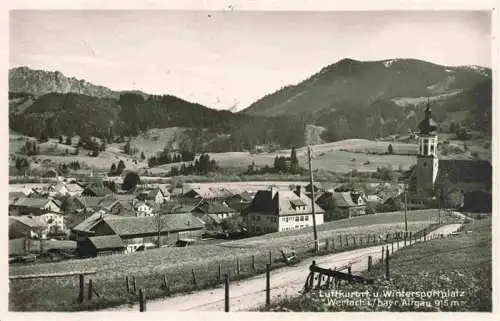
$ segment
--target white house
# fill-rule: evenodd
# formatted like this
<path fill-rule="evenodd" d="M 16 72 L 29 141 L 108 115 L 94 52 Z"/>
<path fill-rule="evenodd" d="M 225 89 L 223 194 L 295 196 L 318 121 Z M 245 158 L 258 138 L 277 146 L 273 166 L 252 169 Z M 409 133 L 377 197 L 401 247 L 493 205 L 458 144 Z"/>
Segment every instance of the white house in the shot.
<path fill-rule="evenodd" d="M 313 201 L 302 191 L 302 187 L 298 187 L 296 191 L 290 191 L 278 190 L 274 188 L 258 191 L 249 207 L 247 217 L 248 229 L 251 234 L 258 234 L 285 231 L 299 229 L 313 225 L 312 208 Z M 321 207 L 314 203 L 316 225 L 321 225 L 324 221 L 324 211 Z"/>

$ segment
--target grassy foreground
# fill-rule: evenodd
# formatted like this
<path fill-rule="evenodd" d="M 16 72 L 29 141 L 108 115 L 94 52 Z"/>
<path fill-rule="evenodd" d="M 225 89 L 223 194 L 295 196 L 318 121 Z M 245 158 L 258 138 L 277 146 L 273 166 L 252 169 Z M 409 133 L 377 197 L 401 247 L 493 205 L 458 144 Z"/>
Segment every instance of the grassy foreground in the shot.
<path fill-rule="evenodd" d="M 492 312 L 492 230 L 491 219 L 474 220 L 466 224 L 459 235 L 441 239 L 437 239 L 405 248 L 395 253 L 390 259 L 390 280 L 385 280 L 385 266 L 377 265 L 370 271 L 365 271 L 362 275 L 376 279 L 376 283 L 370 286 L 353 284 L 345 284 L 332 291 L 324 290 L 320 291 L 316 290 L 302 296 L 293 298 L 286 298 L 279 302 L 274 302 L 271 307 L 271 311 L 306 311 L 310 312 L 371 311 L 421 311 Z M 347 300 L 341 294 L 360 294 Z M 327 292 L 333 294 L 328 298 Z M 379 297 L 374 296 L 378 293 Z"/>
<path fill-rule="evenodd" d="M 210 244 L 181 248 L 164 248 L 122 255 L 107 256 L 95 258 L 25 266 L 11 266 L 9 270 L 10 275 L 18 275 L 63 272 L 97 270 L 97 274 L 91 276 L 94 287 L 102 297 L 81 303 L 77 303 L 78 291 L 78 277 L 65 277 L 40 279 L 10 280 L 9 310 L 22 311 L 61 311 L 92 310 L 114 306 L 137 300 L 137 294 L 127 294 L 125 276 L 136 277 L 137 289 L 142 288 L 146 290 L 148 299 L 163 297 L 176 293 L 186 292 L 215 286 L 219 283 L 218 278 L 220 264 L 222 274 L 229 273 L 233 279 L 246 277 L 263 273 L 271 251 L 273 268 L 278 268 L 284 265 L 274 260 L 280 258 L 280 249 L 294 247 L 300 260 L 312 256 L 311 249 L 312 234 L 309 228 L 301 230 L 270 234 L 222 244 Z M 336 252 L 366 246 L 366 240 L 375 236 L 404 230 L 401 212 L 394 212 L 367 216 L 326 223 L 318 227 L 320 240 L 335 240 Z M 436 210 L 410 212 L 409 219 L 409 231 L 418 231 L 435 223 Z M 337 238 L 346 236 L 359 238 L 357 244 L 351 242 L 341 248 Z M 164 276 L 167 276 L 168 290 L 164 287 Z M 236 271 L 238 263 L 240 267 L 239 278 Z M 254 256 L 255 269 L 250 265 Z M 193 270 L 196 278 L 196 285 L 193 279 Z M 363 243 L 358 242 L 361 237 Z"/>

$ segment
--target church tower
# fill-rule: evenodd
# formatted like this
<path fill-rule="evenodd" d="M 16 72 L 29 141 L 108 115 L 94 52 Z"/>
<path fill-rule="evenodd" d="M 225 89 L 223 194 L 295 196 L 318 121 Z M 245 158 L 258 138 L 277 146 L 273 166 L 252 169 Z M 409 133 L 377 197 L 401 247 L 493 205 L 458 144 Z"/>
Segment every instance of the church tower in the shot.
<path fill-rule="evenodd" d="M 435 121 L 431 117 L 430 104 L 428 100 L 426 111 L 425 109 L 425 117 L 419 125 L 418 149 L 416 171 L 416 192 L 433 190 L 437 175 L 439 162 L 437 152 L 437 145 L 438 141 L 437 134 L 437 126 Z"/>

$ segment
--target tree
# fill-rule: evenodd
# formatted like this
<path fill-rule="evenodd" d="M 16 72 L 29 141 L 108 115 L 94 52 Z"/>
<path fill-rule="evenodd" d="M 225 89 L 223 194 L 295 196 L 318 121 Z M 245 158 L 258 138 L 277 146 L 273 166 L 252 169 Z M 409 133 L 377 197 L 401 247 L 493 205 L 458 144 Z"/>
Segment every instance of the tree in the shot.
<path fill-rule="evenodd" d="M 130 155 L 131 151 L 131 149 L 130 140 L 128 140 L 125 145 L 123 150 L 125 154 Z"/>
<path fill-rule="evenodd" d="M 125 165 L 123 161 L 124 160 L 120 160 L 117 167 L 116 171 L 119 176 L 123 171 L 125 169 Z"/>
<path fill-rule="evenodd" d="M 48 138 L 46 134 L 44 133 L 46 132 L 42 132 L 39 139 L 40 142 L 43 143 L 48 141 Z"/>
<path fill-rule="evenodd" d="M 25 154 L 26 156 L 30 156 L 39 154 L 39 148 L 36 142 L 29 140 L 25 142 L 25 143 L 21 149 L 21 153 Z"/>
<path fill-rule="evenodd" d="M 59 143 L 62 144 L 63 144 L 63 137 L 61 136 L 59 136 Z"/>
<path fill-rule="evenodd" d="M 15 166 L 18 171 L 22 173 L 23 177 L 24 176 L 30 165 L 28 159 L 23 157 L 18 157 L 16 160 L 16 162 Z"/>
<path fill-rule="evenodd" d="M 291 151 L 291 169 L 292 173 L 295 173 L 297 171 L 298 167 L 298 160 L 295 147 L 293 147 Z"/>
<path fill-rule="evenodd" d="M 391 154 L 392 156 L 393 152 L 393 148 L 392 144 L 389 144 L 388 149 L 388 154 Z"/>
<path fill-rule="evenodd" d="M 99 148 L 100 151 L 105 151 L 106 149 L 106 144 L 105 139 L 102 139 L 102 142 Z"/>
<path fill-rule="evenodd" d="M 141 153 L 140 157 L 143 162 L 146 158 L 145 155 L 143 151 L 141 151 Z"/>
<path fill-rule="evenodd" d="M 135 189 L 138 183 L 139 184 L 140 183 L 140 179 L 139 175 L 135 172 L 128 172 L 123 179 L 122 188 L 129 191 Z"/>
<path fill-rule="evenodd" d="M 72 138 L 69 134 L 66 138 L 65 144 L 71 146 L 72 144 Z"/>

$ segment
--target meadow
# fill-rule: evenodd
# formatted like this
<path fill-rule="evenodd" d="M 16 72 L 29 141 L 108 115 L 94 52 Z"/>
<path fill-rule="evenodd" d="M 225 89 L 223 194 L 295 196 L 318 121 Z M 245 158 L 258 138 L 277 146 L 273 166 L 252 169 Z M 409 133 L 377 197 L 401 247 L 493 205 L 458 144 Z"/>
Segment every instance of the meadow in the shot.
<path fill-rule="evenodd" d="M 146 289 L 149 298 L 162 297 L 170 294 L 215 286 L 218 282 L 218 268 L 220 264 L 222 273 L 227 272 L 234 278 L 242 278 L 263 272 L 271 251 L 273 268 L 278 268 L 284 264 L 275 260 L 281 258 L 280 249 L 290 249 L 290 240 L 298 240 L 293 243 L 299 260 L 312 256 L 312 235 L 310 227 L 302 230 L 269 234 L 228 243 L 198 245 L 184 248 L 162 248 L 124 255 L 104 256 L 95 258 L 52 263 L 10 267 L 9 275 L 17 275 L 97 270 L 97 274 L 92 277 L 94 285 L 101 297 L 80 304 L 76 303 L 77 295 L 77 277 L 65 277 L 49 279 L 10 280 L 9 310 L 44 311 L 63 311 L 97 309 L 126 303 L 130 300 L 137 300 L 136 295 L 126 293 L 125 276 L 135 276 L 137 283 L 137 287 Z M 403 231 L 401 212 L 395 212 L 359 217 L 348 220 L 326 223 L 318 227 L 320 238 L 332 240 L 341 235 L 348 235 L 363 239 L 390 232 Z M 409 231 L 417 231 L 436 223 L 436 209 L 427 211 L 417 211 L 408 215 Z M 348 248 L 339 249 L 340 245 L 337 240 L 337 251 L 356 248 L 364 245 L 350 243 Z M 169 292 L 163 286 L 163 276 L 168 278 Z M 192 271 L 196 274 L 196 288 L 193 282 Z M 235 273 L 237 265 L 241 266 L 239 276 Z M 255 262 L 255 270 L 251 265 L 253 255 Z M 377 237 L 377 242 L 383 240 Z"/>
<path fill-rule="evenodd" d="M 320 298 L 317 291 L 295 298 L 284 298 L 279 302 L 274 302 L 271 311 L 295 311 L 322 312 L 355 311 L 361 312 L 380 311 L 403 312 L 407 311 L 420 312 L 438 312 L 443 311 L 466 312 L 492 312 L 492 218 L 478 220 L 473 220 L 464 225 L 459 234 L 444 238 L 440 238 L 406 247 L 394 253 L 390 259 L 390 280 L 385 280 L 385 266 L 380 264 L 375 265 L 371 271 L 365 271 L 362 275 L 376 280 L 374 285 L 345 284 L 339 289 L 345 293 L 357 291 L 372 293 L 393 293 L 405 291 L 414 291 L 431 293 L 431 297 L 417 298 L 411 300 L 393 299 L 393 306 L 381 305 L 370 306 L 364 305 L 340 307 L 328 304 Z M 441 293 L 459 293 L 456 296 L 444 296 Z M 430 291 L 441 291 L 440 294 Z"/>

